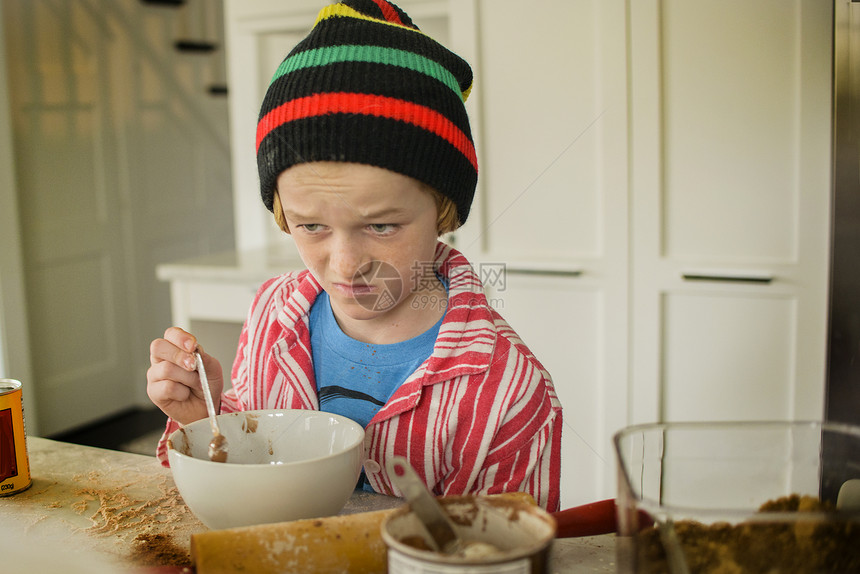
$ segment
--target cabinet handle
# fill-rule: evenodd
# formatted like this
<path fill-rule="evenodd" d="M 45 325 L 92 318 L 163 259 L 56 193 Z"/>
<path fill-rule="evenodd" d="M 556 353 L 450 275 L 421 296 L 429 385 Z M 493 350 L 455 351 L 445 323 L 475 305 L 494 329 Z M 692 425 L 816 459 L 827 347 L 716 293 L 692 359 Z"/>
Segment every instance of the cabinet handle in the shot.
<path fill-rule="evenodd" d="M 775 278 L 773 274 L 769 272 L 741 271 L 709 271 L 689 270 L 681 272 L 682 278 L 686 281 L 709 281 L 726 282 L 745 283 L 768 284 L 772 282 Z"/>
<path fill-rule="evenodd" d="M 487 259 L 474 262 L 473 266 L 477 274 L 483 280 L 492 280 L 504 274 L 559 277 L 578 277 L 585 274 L 585 269 L 571 262 L 547 261 L 506 260 L 501 257 L 497 262 Z"/>
<path fill-rule="evenodd" d="M 507 265 L 504 272 L 516 275 L 537 275 L 563 277 L 578 277 L 583 274 L 583 270 L 575 268 L 564 269 L 520 267 Z"/>

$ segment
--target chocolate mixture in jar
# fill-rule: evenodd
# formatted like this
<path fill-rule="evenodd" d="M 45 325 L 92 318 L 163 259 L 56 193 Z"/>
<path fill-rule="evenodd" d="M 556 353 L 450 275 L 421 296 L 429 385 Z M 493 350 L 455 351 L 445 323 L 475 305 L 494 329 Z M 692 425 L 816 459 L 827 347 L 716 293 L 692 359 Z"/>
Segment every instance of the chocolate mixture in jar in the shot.
<path fill-rule="evenodd" d="M 727 523 L 704 524 L 694 521 L 679 521 L 674 524 L 677 535 L 681 543 L 691 574 L 810 574 L 860 572 L 860 522 L 841 519 L 831 504 L 820 502 L 816 497 L 792 495 L 764 503 L 760 508 L 760 512 L 825 512 L 828 518 L 819 521 L 801 520 L 790 522 L 745 522 L 735 525 Z M 638 535 L 638 573 L 664 573 L 669 571 L 667 561 L 658 530 L 649 526 Z"/>

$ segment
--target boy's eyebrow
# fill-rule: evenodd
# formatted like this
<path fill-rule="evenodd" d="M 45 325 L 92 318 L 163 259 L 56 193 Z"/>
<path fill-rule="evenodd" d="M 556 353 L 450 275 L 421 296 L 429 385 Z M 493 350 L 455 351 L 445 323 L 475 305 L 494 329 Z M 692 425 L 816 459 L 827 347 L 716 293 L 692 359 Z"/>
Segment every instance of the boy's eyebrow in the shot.
<path fill-rule="evenodd" d="M 304 216 L 300 214 L 285 206 L 281 206 L 285 216 L 291 219 L 308 219 L 308 216 Z"/>
<path fill-rule="evenodd" d="M 382 208 L 376 211 L 368 211 L 360 214 L 363 218 L 380 220 L 389 217 L 394 217 L 402 215 L 406 213 L 407 209 L 403 207 L 389 207 L 387 208 Z"/>
<path fill-rule="evenodd" d="M 358 212 L 357 215 L 364 219 L 373 220 L 381 220 L 392 217 L 397 217 L 405 214 L 408 210 L 404 207 L 387 207 L 374 211 Z M 308 215 L 299 213 L 288 207 L 284 206 L 282 208 L 286 217 L 295 220 L 303 220 L 316 219 L 316 215 Z"/>

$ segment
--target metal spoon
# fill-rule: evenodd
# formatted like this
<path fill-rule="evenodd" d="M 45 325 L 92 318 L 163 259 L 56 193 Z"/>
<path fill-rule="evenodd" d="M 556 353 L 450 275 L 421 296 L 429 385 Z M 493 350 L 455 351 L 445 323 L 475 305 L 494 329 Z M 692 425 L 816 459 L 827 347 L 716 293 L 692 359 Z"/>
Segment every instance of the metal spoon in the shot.
<path fill-rule="evenodd" d="M 221 434 L 217 420 L 214 404 L 209 386 L 202 359 L 199 352 L 194 352 L 195 358 L 196 368 L 199 374 L 212 430 L 213 437 L 208 446 L 208 452 L 210 460 L 214 462 L 226 462 L 228 449 L 226 438 Z"/>
<path fill-rule="evenodd" d="M 402 457 L 393 457 L 388 464 L 388 472 L 391 479 L 401 491 L 409 504 L 411 510 L 418 518 L 424 526 L 430 536 L 431 545 L 435 551 L 450 554 L 457 552 L 462 546 L 462 541 L 459 537 L 450 519 L 436 499 L 428 489 L 408 461 Z"/>
<path fill-rule="evenodd" d="M 674 522 L 670 517 L 666 519 L 657 521 L 657 529 L 667 557 L 669 574 L 689 574 L 690 572 L 682 545 L 675 529 Z"/>

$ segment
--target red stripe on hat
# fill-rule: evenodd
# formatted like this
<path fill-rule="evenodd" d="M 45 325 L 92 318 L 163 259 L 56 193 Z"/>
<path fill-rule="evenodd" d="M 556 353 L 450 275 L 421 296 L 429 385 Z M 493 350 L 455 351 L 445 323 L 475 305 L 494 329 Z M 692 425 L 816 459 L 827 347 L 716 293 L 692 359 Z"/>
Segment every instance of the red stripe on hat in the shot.
<path fill-rule="evenodd" d="M 465 156 L 477 172 L 478 168 L 477 159 L 474 146 L 465 133 L 446 117 L 433 109 L 396 98 L 366 94 L 341 92 L 337 93 L 317 94 L 289 101 L 271 110 L 260 120 L 257 127 L 256 144 L 257 151 L 267 135 L 280 126 L 296 120 L 329 114 L 354 114 L 388 118 L 411 124 L 433 133 L 446 140 Z"/>
<path fill-rule="evenodd" d="M 405 25 L 400 18 L 398 13 L 396 11 L 387 1 L 383 0 L 373 0 L 374 3 L 379 7 L 387 21 L 401 25 Z"/>

